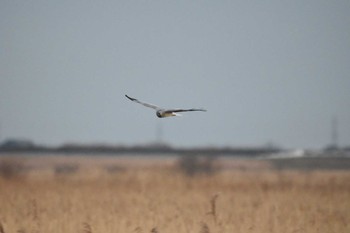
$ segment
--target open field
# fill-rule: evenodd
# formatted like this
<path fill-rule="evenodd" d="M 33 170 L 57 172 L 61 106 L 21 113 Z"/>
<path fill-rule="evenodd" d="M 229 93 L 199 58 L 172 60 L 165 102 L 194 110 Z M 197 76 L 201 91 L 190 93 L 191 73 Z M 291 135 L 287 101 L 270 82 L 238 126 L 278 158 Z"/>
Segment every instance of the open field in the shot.
<path fill-rule="evenodd" d="M 23 172 L 3 173 L 0 179 L 0 233 L 66 232 L 103 233 L 147 233 L 206 233 L 215 232 L 219 233 L 254 232 L 264 233 L 321 232 L 350 232 L 350 170 L 314 170 L 310 171 L 284 170 L 275 170 L 265 161 L 253 161 L 233 160 L 215 161 L 214 170 L 190 174 L 179 168 L 178 161 L 173 158 L 158 159 L 125 158 L 59 157 L 34 157 L 7 159 L 9 166 L 22 168 Z"/>

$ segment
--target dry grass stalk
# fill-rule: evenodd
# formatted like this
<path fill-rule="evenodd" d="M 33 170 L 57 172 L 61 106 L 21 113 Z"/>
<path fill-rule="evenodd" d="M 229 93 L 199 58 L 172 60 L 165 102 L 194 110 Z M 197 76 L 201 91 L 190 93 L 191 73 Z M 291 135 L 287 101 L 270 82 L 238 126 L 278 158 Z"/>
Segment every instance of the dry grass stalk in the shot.
<path fill-rule="evenodd" d="M 217 217 L 216 206 L 216 201 L 219 196 L 219 194 L 214 194 L 216 195 L 213 195 L 210 201 L 211 207 L 210 213 L 209 211 L 207 214 L 213 216 L 213 218 L 216 225 L 217 221 Z"/>
<path fill-rule="evenodd" d="M 92 233 L 92 229 L 90 225 L 91 224 L 89 224 L 85 222 L 83 224 L 83 233 Z"/>
<path fill-rule="evenodd" d="M 207 224 L 203 222 L 201 222 L 201 226 L 200 233 L 210 233 L 210 232 L 209 228 Z"/>
<path fill-rule="evenodd" d="M 0 233 L 5 233 L 2 223 L 0 221 Z"/>
<path fill-rule="evenodd" d="M 38 207 L 36 199 L 33 199 L 31 202 L 31 206 L 33 221 L 38 222 L 39 219 L 38 214 Z"/>

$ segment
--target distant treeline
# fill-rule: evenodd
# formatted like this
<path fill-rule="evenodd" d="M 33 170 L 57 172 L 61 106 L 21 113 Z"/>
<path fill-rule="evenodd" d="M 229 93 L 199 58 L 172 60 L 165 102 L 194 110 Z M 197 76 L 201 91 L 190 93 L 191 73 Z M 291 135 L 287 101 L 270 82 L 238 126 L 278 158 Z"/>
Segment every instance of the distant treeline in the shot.
<path fill-rule="evenodd" d="M 205 147 L 183 148 L 175 148 L 165 144 L 152 144 L 148 145 L 126 146 L 95 145 L 66 144 L 58 147 L 50 147 L 37 145 L 29 141 L 21 140 L 8 140 L 0 145 L 0 153 L 17 153 L 21 152 L 26 153 L 59 153 L 75 155 L 76 154 L 88 154 L 92 155 L 101 154 L 112 154 L 116 155 L 120 154 L 149 155 L 165 154 L 174 155 L 178 154 L 185 155 L 183 154 L 196 155 L 221 155 L 244 156 L 252 156 L 250 157 L 259 156 L 265 154 L 275 153 L 281 151 L 280 149 L 269 146 L 265 147 L 250 147 L 244 148 L 222 147 Z"/>

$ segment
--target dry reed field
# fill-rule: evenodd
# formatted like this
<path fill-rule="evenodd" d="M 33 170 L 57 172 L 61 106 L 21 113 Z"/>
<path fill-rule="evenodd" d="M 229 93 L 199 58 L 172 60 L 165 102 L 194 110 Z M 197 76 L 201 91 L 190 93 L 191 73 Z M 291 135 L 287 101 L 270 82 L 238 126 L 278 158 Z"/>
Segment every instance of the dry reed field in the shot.
<path fill-rule="evenodd" d="M 343 233 L 350 232 L 350 171 L 279 171 L 271 169 L 267 166 L 254 164 L 253 169 L 249 169 L 249 162 L 243 162 L 238 168 L 220 169 L 215 172 L 188 175 L 178 168 L 176 160 L 166 160 L 156 163 L 145 162 L 145 167 L 137 158 L 131 161 L 114 159 L 107 159 L 101 162 L 83 158 L 46 161 L 42 158 L 31 158 L 24 161 L 32 168 L 19 176 L 0 176 L 0 233 L 77 233 L 164 233 L 242 233 L 252 232 L 267 233 L 326 232 Z M 39 165 L 33 168 L 34 164 Z"/>

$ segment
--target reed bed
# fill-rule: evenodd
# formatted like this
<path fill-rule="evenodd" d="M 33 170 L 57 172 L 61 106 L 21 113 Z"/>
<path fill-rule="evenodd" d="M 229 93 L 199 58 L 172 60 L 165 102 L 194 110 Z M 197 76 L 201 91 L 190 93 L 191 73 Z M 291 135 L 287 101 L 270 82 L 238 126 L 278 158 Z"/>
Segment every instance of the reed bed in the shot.
<path fill-rule="evenodd" d="M 350 171 L 278 171 L 270 169 L 225 169 L 209 174 L 187 175 L 173 165 L 161 166 L 155 167 L 124 167 L 116 172 L 109 172 L 102 166 L 80 168 L 73 174 L 55 174 L 54 167 L 35 171 L 30 174 L 12 179 L 0 177 L 0 233 L 77 233 L 150 233 L 236 233 L 257 232 L 261 233 L 332 232 L 350 232 Z"/>

